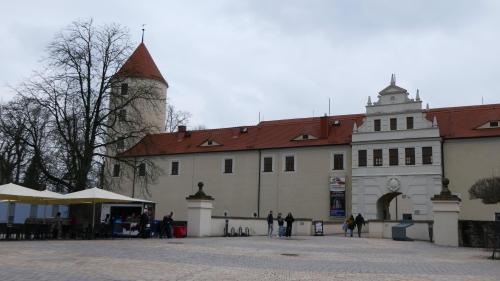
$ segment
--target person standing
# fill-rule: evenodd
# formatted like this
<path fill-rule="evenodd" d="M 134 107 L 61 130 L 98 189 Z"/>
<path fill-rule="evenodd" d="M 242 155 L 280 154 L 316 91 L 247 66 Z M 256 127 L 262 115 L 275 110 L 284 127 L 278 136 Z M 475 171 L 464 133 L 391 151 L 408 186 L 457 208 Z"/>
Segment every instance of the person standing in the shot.
<path fill-rule="evenodd" d="M 277 220 L 279 228 L 279 232 L 278 234 L 281 239 L 283 237 L 285 233 L 284 220 L 281 213 L 278 213 Z"/>
<path fill-rule="evenodd" d="M 286 223 L 287 223 L 286 228 L 286 232 L 285 236 L 287 237 L 291 237 L 292 229 L 292 225 L 294 221 L 294 219 L 291 213 L 292 212 L 289 212 L 285 219 Z"/>
<path fill-rule="evenodd" d="M 143 239 L 147 238 L 147 225 L 149 222 L 149 215 L 148 217 L 147 211 L 144 211 L 142 215 L 140 217 L 140 234 Z"/>
<path fill-rule="evenodd" d="M 348 219 L 347 221 L 347 225 L 349 232 L 350 237 L 353 237 L 353 232 L 355 225 L 354 218 L 352 214 Z"/>
<path fill-rule="evenodd" d="M 171 212 L 167 217 L 165 227 L 166 234 L 167 238 L 172 238 L 173 234 L 173 212 Z"/>
<path fill-rule="evenodd" d="M 360 213 L 356 216 L 355 220 L 355 224 L 357 228 L 358 233 L 358 237 L 361 237 L 362 226 L 365 225 L 365 220 L 361 214 Z"/>
<path fill-rule="evenodd" d="M 273 217 L 273 213 L 274 212 L 270 211 L 267 217 L 268 229 L 268 237 L 270 238 L 272 237 L 273 229 L 273 224 L 274 222 Z"/>

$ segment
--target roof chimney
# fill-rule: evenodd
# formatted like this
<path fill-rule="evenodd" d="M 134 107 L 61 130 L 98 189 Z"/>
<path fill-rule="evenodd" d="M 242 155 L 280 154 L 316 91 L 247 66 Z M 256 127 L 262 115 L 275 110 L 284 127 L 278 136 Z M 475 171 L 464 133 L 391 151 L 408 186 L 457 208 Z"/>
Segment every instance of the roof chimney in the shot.
<path fill-rule="evenodd" d="M 184 125 L 179 125 L 178 128 L 178 132 L 186 132 L 186 126 Z"/>
<path fill-rule="evenodd" d="M 323 138 L 328 138 L 329 134 L 329 127 L 328 120 L 328 116 L 325 115 L 325 116 L 320 117 L 320 137 Z"/>

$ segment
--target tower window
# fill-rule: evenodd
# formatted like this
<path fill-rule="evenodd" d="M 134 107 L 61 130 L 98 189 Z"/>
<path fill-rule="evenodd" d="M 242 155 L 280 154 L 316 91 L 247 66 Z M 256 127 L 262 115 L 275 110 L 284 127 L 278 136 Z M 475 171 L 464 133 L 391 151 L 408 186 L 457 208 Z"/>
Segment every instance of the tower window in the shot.
<path fill-rule="evenodd" d="M 381 131 L 381 120 L 379 119 L 375 119 L 374 122 L 374 131 Z"/>
<path fill-rule="evenodd" d="M 344 155 L 342 154 L 334 154 L 334 161 L 333 170 L 343 170 L 344 168 Z"/>
<path fill-rule="evenodd" d="M 113 177 L 119 177 L 120 175 L 120 164 L 114 164 L 113 169 Z"/>
<path fill-rule="evenodd" d="M 141 163 L 140 165 L 139 163 L 138 171 L 138 175 L 141 176 L 146 176 L 146 165 L 145 163 Z"/>
<path fill-rule="evenodd" d="M 273 172 L 273 158 L 271 157 L 264 157 L 263 160 L 263 172 Z"/>
<path fill-rule="evenodd" d="M 126 83 L 122 83 L 121 86 L 121 95 L 127 95 L 128 93 L 128 84 Z"/>
<path fill-rule="evenodd" d="M 119 121 L 126 121 L 127 113 L 125 109 L 121 109 L 119 112 L 118 117 Z"/>
<path fill-rule="evenodd" d="M 373 152 L 373 166 L 382 166 L 383 164 L 383 158 L 382 149 L 374 149 Z"/>
<path fill-rule="evenodd" d="M 422 147 L 422 164 L 426 165 L 427 164 L 432 164 L 433 161 L 432 156 L 432 147 Z"/>
<path fill-rule="evenodd" d="M 232 174 L 233 172 L 233 159 L 229 158 L 225 159 L 224 160 L 224 173 L 227 174 Z"/>
<path fill-rule="evenodd" d="M 391 166 L 395 166 L 399 165 L 399 160 L 398 149 L 396 148 L 394 149 L 389 149 L 389 165 Z"/>
<path fill-rule="evenodd" d="M 367 151 L 365 150 L 359 150 L 358 153 L 358 166 L 361 167 L 366 167 L 367 165 Z"/>
<path fill-rule="evenodd" d="M 415 148 L 405 148 L 405 164 L 408 165 L 415 165 Z"/>
<path fill-rule="evenodd" d="M 414 118 L 412 117 L 406 117 L 406 125 L 407 129 L 413 129 L 414 127 Z"/>
<path fill-rule="evenodd" d="M 124 149 L 124 140 L 122 139 L 118 139 L 116 142 L 116 148 L 119 149 Z"/>
<path fill-rule="evenodd" d="M 390 121 L 390 130 L 397 130 L 397 118 L 391 118 Z"/>

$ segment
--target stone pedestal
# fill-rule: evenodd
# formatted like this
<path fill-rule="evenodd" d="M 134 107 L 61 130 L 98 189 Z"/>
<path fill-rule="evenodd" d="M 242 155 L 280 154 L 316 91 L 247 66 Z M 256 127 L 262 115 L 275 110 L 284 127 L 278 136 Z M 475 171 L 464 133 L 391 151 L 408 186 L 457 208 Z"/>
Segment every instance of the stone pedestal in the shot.
<path fill-rule="evenodd" d="M 450 190 L 448 188 L 449 180 L 445 178 L 443 181 L 443 187 L 441 193 L 435 196 L 431 199 L 433 204 L 434 224 L 433 229 L 434 243 L 438 245 L 447 246 L 459 246 L 458 235 L 458 221 L 460 209 L 460 199 L 456 196 L 451 194 Z"/>
<path fill-rule="evenodd" d="M 198 184 L 199 190 L 197 193 L 186 198 L 187 202 L 188 209 L 187 226 L 187 235 L 190 237 L 196 237 L 211 236 L 211 224 L 213 204 L 213 198 L 205 194 L 202 189 L 204 184 L 201 182 Z"/>

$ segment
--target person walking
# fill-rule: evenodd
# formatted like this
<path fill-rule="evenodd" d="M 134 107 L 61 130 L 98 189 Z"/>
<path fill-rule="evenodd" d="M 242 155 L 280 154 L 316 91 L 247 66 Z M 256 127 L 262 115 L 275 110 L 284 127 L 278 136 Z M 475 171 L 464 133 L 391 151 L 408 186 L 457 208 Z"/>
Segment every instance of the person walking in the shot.
<path fill-rule="evenodd" d="M 272 237 L 273 229 L 273 225 L 274 221 L 273 217 L 273 213 L 274 212 L 270 211 L 267 217 L 268 229 L 268 237 L 270 238 Z"/>
<path fill-rule="evenodd" d="M 361 237 L 362 226 L 365 225 L 365 220 L 361 214 L 360 213 L 356 216 L 355 220 L 355 224 L 357 228 L 358 233 L 358 237 Z"/>
<path fill-rule="evenodd" d="M 279 231 L 278 235 L 281 239 L 285 234 L 284 220 L 281 213 L 278 213 L 277 220 L 279 228 Z"/>
<path fill-rule="evenodd" d="M 342 225 L 342 228 L 344 232 L 344 236 L 347 237 L 348 225 L 348 219 L 349 218 L 345 219 Z"/>
<path fill-rule="evenodd" d="M 289 212 L 285 219 L 286 223 L 287 223 L 286 228 L 286 232 L 285 236 L 287 237 L 291 237 L 292 229 L 292 225 L 294 221 L 294 219 L 291 213 L 292 212 Z"/>
<path fill-rule="evenodd" d="M 140 236 L 145 239 L 146 237 L 147 239 L 147 224 L 149 223 L 149 219 L 146 209 L 140 217 L 139 226 L 140 232 Z"/>
<path fill-rule="evenodd" d="M 348 218 L 347 223 L 347 225 L 349 232 L 350 237 L 353 237 L 353 232 L 355 225 L 355 223 L 353 215 L 352 215 Z"/>

